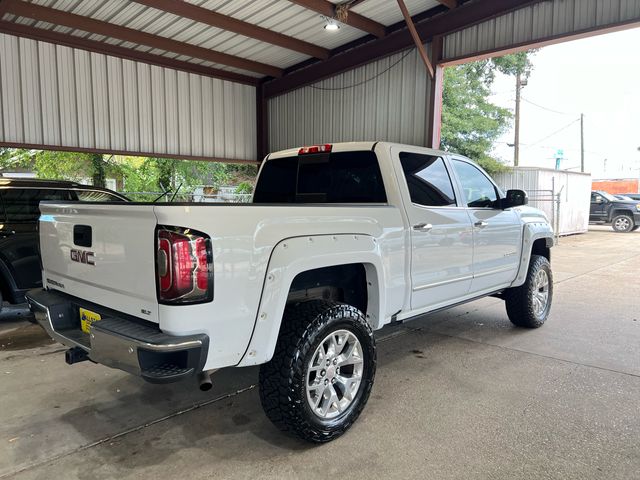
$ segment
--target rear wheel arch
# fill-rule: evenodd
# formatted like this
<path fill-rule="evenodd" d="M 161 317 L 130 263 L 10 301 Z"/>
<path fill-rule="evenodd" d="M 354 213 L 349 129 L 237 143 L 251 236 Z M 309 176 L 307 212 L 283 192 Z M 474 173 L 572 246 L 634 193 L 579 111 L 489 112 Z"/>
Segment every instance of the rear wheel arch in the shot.
<path fill-rule="evenodd" d="M 329 265 L 300 272 L 294 277 L 289 287 L 286 304 L 288 305 L 310 300 L 328 300 L 353 306 L 365 314 L 369 324 L 375 329 L 377 325 L 380 304 L 379 299 L 380 294 L 378 272 L 376 266 L 370 263 L 357 262 L 359 263 Z"/>
<path fill-rule="evenodd" d="M 287 238 L 279 242 L 273 250 L 267 266 L 253 329 L 248 345 L 237 366 L 246 366 L 257 365 L 267 362 L 272 358 L 277 342 L 282 330 L 282 322 L 285 308 L 296 303 L 301 303 L 308 299 L 354 303 L 360 308 L 372 330 L 381 328 L 385 320 L 387 294 L 384 288 L 386 271 L 376 238 L 370 235 L 360 234 L 337 234 Z M 326 289 L 318 288 L 311 297 L 299 292 L 306 286 L 323 287 L 313 282 L 315 272 L 305 273 L 311 271 L 317 271 L 326 274 L 328 278 L 335 278 L 335 269 L 348 277 L 357 278 L 357 288 L 349 288 L 346 297 L 344 284 L 338 286 L 333 293 L 319 294 Z M 298 295 L 291 295 L 291 291 L 298 291 Z M 342 294 L 334 293 L 342 289 Z"/>

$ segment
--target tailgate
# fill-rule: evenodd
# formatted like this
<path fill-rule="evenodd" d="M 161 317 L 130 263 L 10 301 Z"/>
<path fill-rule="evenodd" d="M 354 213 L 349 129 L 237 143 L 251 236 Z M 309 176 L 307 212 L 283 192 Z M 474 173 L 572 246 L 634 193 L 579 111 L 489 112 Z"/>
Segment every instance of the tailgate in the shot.
<path fill-rule="evenodd" d="M 158 305 L 156 297 L 155 270 L 155 245 L 154 241 L 156 220 L 152 205 L 67 203 L 40 203 L 40 245 L 43 267 L 43 282 L 45 286 L 112 309 L 158 323 Z"/>

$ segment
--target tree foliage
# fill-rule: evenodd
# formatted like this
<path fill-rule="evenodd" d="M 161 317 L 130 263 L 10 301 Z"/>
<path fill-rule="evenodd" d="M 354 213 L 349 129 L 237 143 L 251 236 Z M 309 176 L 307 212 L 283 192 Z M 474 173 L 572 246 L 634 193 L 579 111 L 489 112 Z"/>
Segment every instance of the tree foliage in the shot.
<path fill-rule="evenodd" d="M 80 182 L 90 180 L 95 185 L 104 186 L 106 178 L 116 178 L 124 193 L 133 192 L 160 192 L 169 191 L 184 194 L 192 193 L 195 187 L 200 186 L 242 185 L 242 191 L 251 191 L 251 184 L 257 173 L 257 167 L 253 165 L 235 165 L 202 161 L 126 156 L 114 156 L 45 150 L 30 150 L 10 148 L 1 148 L 0 153 L 0 171 L 14 171 L 20 169 L 34 171 L 39 178 L 71 180 Z M 131 198 L 137 200 L 152 200 L 154 195 L 142 195 L 132 194 Z"/>
<path fill-rule="evenodd" d="M 507 169 L 506 166 L 491 154 L 495 142 L 510 126 L 513 116 L 510 110 L 491 103 L 489 99 L 496 72 L 514 76 L 519 73 L 526 77 L 531 69 L 530 55 L 528 51 L 496 58 L 474 62 L 444 69 L 444 79 L 441 138 L 443 149 L 464 155 L 476 161 L 491 174 Z"/>

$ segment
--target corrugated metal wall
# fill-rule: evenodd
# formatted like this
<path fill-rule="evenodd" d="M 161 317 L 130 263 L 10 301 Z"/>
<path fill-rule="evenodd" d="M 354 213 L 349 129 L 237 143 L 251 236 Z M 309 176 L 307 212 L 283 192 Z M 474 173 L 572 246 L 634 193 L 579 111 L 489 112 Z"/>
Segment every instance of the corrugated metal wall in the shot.
<path fill-rule="evenodd" d="M 566 35 L 596 28 L 603 28 L 633 21 L 640 20 L 640 0 L 551 0 L 537 3 L 454 33 L 445 37 L 444 46 L 444 59 L 455 59 L 483 52 L 501 49 L 527 42 L 535 42 L 545 38 Z"/>
<path fill-rule="evenodd" d="M 81 148 L 165 155 L 256 160 L 256 95 L 254 87 L 52 44 L 0 34 L 0 142 L 44 145 L 56 147 Z"/>
<path fill-rule="evenodd" d="M 425 146 L 427 126 L 426 122 L 428 97 L 428 74 L 415 48 L 385 58 L 306 87 L 288 93 L 269 100 L 269 146 L 272 151 L 308 144 L 349 141 L 384 140 Z"/>

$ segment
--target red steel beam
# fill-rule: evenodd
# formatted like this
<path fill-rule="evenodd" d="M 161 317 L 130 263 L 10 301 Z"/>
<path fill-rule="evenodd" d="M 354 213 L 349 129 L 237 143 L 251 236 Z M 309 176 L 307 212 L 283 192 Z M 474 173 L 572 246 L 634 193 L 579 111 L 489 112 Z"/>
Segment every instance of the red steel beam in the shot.
<path fill-rule="evenodd" d="M 415 26 L 407 8 L 403 0 L 397 0 L 400 9 L 405 19 L 406 24 L 409 31 L 413 39 L 417 49 L 429 73 L 432 78 L 434 77 L 434 69 L 419 35 L 416 30 Z"/>
<path fill-rule="evenodd" d="M 257 78 L 252 77 L 214 68 L 177 60 L 159 55 L 142 52 L 132 49 L 62 33 L 5 21 L 0 21 L 0 32 L 17 36 L 66 46 L 141 62 L 203 75 L 207 76 L 255 86 L 259 82 Z"/>
<path fill-rule="evenodd" d="M 133 0 L 138 3 L 202 23 L 251 38 L 292 50 L 320 59 L 327 59 L 329 55 L 329 50 L 307 42 L 225 15 L 216 12 L 181 0 Z"/>
<path fill-rule="evenodd" d="M 412 46 L 414 42 L 409 30 L 405 28 L 394 32 L 381 39 L 375 39 L 360 46 L 336 55 L 332 56 L 326 61 L 320 61 L 291 72 L 282 78 L 270 81 L 265 84 L 265 96 L 270 98 L 335 75 L 376 60 L 380 58 L 403 50 Z M 454 9 L 415 24 L 417 32 L 423 41 L 428 42 L 435 36 L 448 34 L 515 10 L 540 2 L 545 0 L 500 0 L 482 1 L 476 0 L 465 3 Z"/>
<path fill-rule="evenodd" d="M 0 0 L 0 18 L 1 20 L 7 10 L 7 1 L 5 0 Z"/>
<path fill-rule="evenodd" d="M 440 3 L 446 6 L 447 8 L 452 9 L 457 7 L 459 5 L 458 4 L 457 0 L 436 0 Z"/>
<path fill-rule="evenodd" d="M 55 9 L 24 2 L 20 0 L 2 0 L 7 3 L 7 12 L 16 15 L 101 35 L 176 53 L 274 77 L 282 77 L 282 69 L 273 66 L 223 53 L 194 45 L 143 32 L 137 30 Z"/>
<path fill-rule="evenodd" d="M 386 30 L 385 26 L 368 18 L 351 11 L 350 10 L 346 23 L 348 25 L 371 34 L 379 38 L 385 37 Z M 334 18 L 336 5 L 333 3 L 326 0 L 290 0 L 291 2 L 299 5 L 307 9 L 315 11 L 327 17 Z"/>
<path fill-rule="evenodd" d="M 111 155 L 129 155 L 160 158 L 167 158 L 181 160 L 192 160 L 212 162 L 240 164 L 259 165 L 258 161 L 241 159 L 200 156 L 176 154 L 170 154 L 151 152 L 146 152 L 123 150 L 113 150 L 94 148 L 63 146 L 14 142 L 0 142 L 0 147 L 19 148 L 34 150 L 48 150 L 83 153 L 97 153 Z"/>

